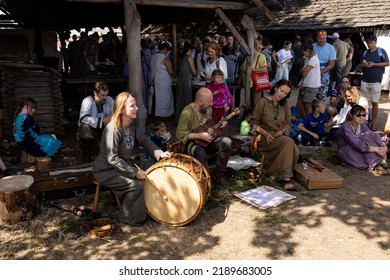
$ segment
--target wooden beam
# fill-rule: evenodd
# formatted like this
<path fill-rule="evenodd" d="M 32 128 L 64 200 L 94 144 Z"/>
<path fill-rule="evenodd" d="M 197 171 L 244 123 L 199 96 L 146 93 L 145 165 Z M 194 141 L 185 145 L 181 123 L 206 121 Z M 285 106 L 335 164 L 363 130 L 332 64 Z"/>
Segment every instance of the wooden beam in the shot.
<path fill-rule="evenodd" d="M 252 0 L 253 3 L 260 8 L 264 10 L 264 14 L 266 18 L 270 21 L 274 21 L 275 17 L 273 14 L 263 2 L 262 0 Z"/>
<path fill-rule="evenodd" d="M 252 54 L 251 53 L 251 49 L 250 48 L 231 22 L 226 16 L 221 9 L 218 8 L 217 7 L 216 12 L 219 17 L 224 23 L 230 31 L 235 39 L 236 39 L 241 46 L 248 55 Z"/>
<path fill-rule="evenodd" d="M 245 15 L 244 15 L 241 21 L 241 24 L 245 29 L 247 33 L 247 42 L 251 50 L 250 55 L 248 54 L 246 58 L 246 74 L 245 93 L 244 106 L 250 107 L 251 106 L 250 99 L 250 94 L 251 72 L 251 64 L 253 60 L 254 56 L 254 41 L 257 39 L 258 35 L 254 27 L 253 21 L 249 16 Z"/>
<path fill-rule="evenodd" d="M 143 103 L 142 92 L 142 80 L 141 75 L 142 71 L 141 66 L 140 41 L 141 23 L 141 17 L 136 8 L 135 0 L 123 0 L 126 31 L 127 54 L 128 70 L 129 74 L 128 78 L 129 92 L 133 94 L 136 100 L 139 109 L 137 119 L 138 117 L 138 127 L 144 134 L 145 130 L 145 125 L 147 117 L 146 109 Z"/>
<path fill-rule="evenodd" d="M 185 8 L 206 9 L 211 9 L 220 8 L 226 10 L 244 10 L 249 8 L 250 4 L 240 2 L 218 1 L 194 0 L 134 0 L 137 5 L 150 6 L 154 6 L 177 7 Z M 70 2 L 77 2 L 98 3 L 114 3 L 121 4 L 122 0 L 64 0 Z"/>

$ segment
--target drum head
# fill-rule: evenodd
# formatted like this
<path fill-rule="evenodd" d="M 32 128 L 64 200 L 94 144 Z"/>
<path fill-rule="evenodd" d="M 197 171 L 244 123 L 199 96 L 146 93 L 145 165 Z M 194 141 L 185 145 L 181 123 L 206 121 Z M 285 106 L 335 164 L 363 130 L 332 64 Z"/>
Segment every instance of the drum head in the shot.
<path fill-rule="evenodd" d="M 178 165 L 158 165 L 152 168 L 147 171 L 150 182 L 146 181 L 145 186 L 145 200 L 148 213 L 154 219 L 164 224 L 175 226 L 181 226 L 186 224 L 193 220 L 200 212 L 204 204 L 207 199 L 199 184 L 199 178 L 193 173 L 177 164 Z"/>
<path fill-rule="evenodd" d="M 32 176 L 28 175 L 12 175 L 14 176 L 9 176 L 1 178 L 0 181 L 0 192 L 14 192 L 25 189 L 29 188 L 33 183 L 34 182 L 34 178 Z"/>

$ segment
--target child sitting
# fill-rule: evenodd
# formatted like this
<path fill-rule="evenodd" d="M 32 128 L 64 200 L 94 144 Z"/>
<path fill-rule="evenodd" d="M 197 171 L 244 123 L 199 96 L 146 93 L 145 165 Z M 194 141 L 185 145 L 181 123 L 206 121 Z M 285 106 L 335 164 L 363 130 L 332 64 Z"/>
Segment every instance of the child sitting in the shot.
<path fill-rule="evenodd" d="M 168 147 L 168 143 L 171 137 L 171 134 L 167 130 L 165 123 L 164 123 L 160 121 L 155 121 L 154 124 L 153 129 L 154 133 L 150 136 L 150 138 L 161 150 L 166 151 Z"/>
<path fill-rule="evenodd" d="M 298 126 L 302 121 L 299 110 L 300 109 L 296 106 L 292 106 L 291 109 L 291 124 L 292 122 L 291 129 L 290 138 L 291 138 L 295 141 L 297 141 L 297 138 L 300 133 L 301 133 L 298 127 Z"/>
<path fill-rule="evenodd" d="M 252 109 L 250 108 L 246 108 L 243 114 L 244 119 L 241 123 L 240 128 L 240 134 L 243 135 L 253 134 L 253 130 L 252 130 L 250 122 L 252 118 Z"/>
<path fill-rule="evenodd" d="M 329 120 L 325 112 L 326 107 L 325 102 L 317 99 L 313 100 L 311 105 L 312 109 L 312 113 L 309 113 L 302 122 L 297 126 L 301 132 L 303 139 L 307 141 L 307 145 L 324 146 L 330 147 L 332 145 L 328 138 L 326 133 L 325 128 L 329 127 L 334 124 L 335 121 L 333 119 Z"/>

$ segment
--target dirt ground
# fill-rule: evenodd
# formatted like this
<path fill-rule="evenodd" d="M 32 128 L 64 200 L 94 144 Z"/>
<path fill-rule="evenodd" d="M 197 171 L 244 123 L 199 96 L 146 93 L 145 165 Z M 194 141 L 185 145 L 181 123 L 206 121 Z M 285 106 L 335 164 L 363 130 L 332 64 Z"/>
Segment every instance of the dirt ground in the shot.
<path fill-rule="evenodd" d="M 335 144 L 332 148 L 320 147 L 302 147 L 302 155 L 309 155 L 344 178 L 343 189 L 309 190 L 298 184 L 298 191 L 290 192 L 295 198 L 276 207 L 263 210 L 254 207 L 234 196 L 236 192 L 247 190 L 256 186 L 246 180 L 231 180 L 232 188 L 224 189 L 212 186 L 212 195 L 196 219 L 183 227 L 173 227 L 161 224 L 151 219 L 142 227 L 132 227 L 122 224 L 117 224 L 118 231 L 108 238 L 92 238 L 81 232 L 80 225 L 87 222 L 89 218 L 79 217 L 70 212 L 42 205 L 42 213 L 34 219 L 11 226 L 0 226 L 0 259 L 79 260 L 121 259 L 142 260 L 245 260 L 253 259 L 280 260 L 390 260 L 390 176 L 377 177 L 365 171 L 338 165 L 334 162 Z M 115 220 L 116 211 L 107 192 L 101 195 L 100 204 L 102 214 Z M 58 165 L 63 156 L 75 155 L 81 160 L 73 139 L 74 133 L 71 126 L 67 129 L 68 137 L 63 144 L 75 150 L 61 153 L 56 157 Z M 81 205 L 92 206 L 93 193 L 82 196 L 69 198 L 62 200 L 71 205 Z M 389 99 L 385 96 L 381 98 L 379 128 L 383 129 L 390 107 Z M 232 120 L 229 126 L 232 131 L 238 131 L 239 120 Z M 290 103 L 294 105 L 296 94 L 295 90 Z M 255 185 L 269 184 L 268 180 Z"/>

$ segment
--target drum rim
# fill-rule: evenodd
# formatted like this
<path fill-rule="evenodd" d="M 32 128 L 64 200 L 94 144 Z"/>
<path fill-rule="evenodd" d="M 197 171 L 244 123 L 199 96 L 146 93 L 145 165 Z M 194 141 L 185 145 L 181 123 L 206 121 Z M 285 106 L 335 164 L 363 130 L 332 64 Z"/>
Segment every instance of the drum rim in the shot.
<path fill-rule="evenodd" d="M 193 161 L 202 167 L 202 173 L 205 173 L 205 177 L 207 181 L 207 189 L 204 190 L 205 194 L 204 196 L 202 191 L 200 194 L 200 203 L 197 208 L 195 212 L 190 218 L 185 221 L 178 223 L 167 222 L 157 218 L 146 206 L 146 210 L 149 216 L 151 216 L 153 219 L 162 224 L 177 227 L 183 226 L 191 222 L 198 217 L 203 208 L 203 207 L 209 198 L 211 193 L 211 182 L 210 175 L 208 171 L 200 161 L 193 157 L 189 155 L 178 153 L 176 153 L 173 155 L 179 158 L 185 158 Z M 197 183 L 198 189 L 200 189 L 199 181 L 203 180 L 205 178 L 199 179 L 195 172 L 186 166 L 183 166 L 182 170 L 191 176 L 194 180 L 198 180 Z M 167 166 L 160 165 L 165 162 L 169 162 L 170 159 L 163 159 L 157 164 L 152 166 L 145 171 L 147 175 L 148 174 L 153 171 Z M 176 165 L 173 162 L 171 166 Z"/>
<path fill-rule="evenodd" d="M 11 179 L 24 179 L 24 182 L 20 182 L 23 183 L 23 188 L 16 189 L 18 191 L 30 188 L 31 186 L 34 182 L 34 177 L 30 175 L 10 175 L 12 176 L 7 176 L 0 179 L 0 183 L 1 182 L 7 181 L 6 184 L 10 184 L 9 182 L 13 180 Z M 11 193 L 15 191 L 16 190 L 9 191 L 1 191 L 4 193 Z M 16 183 L 11 183 L 14 184 Z"/>

